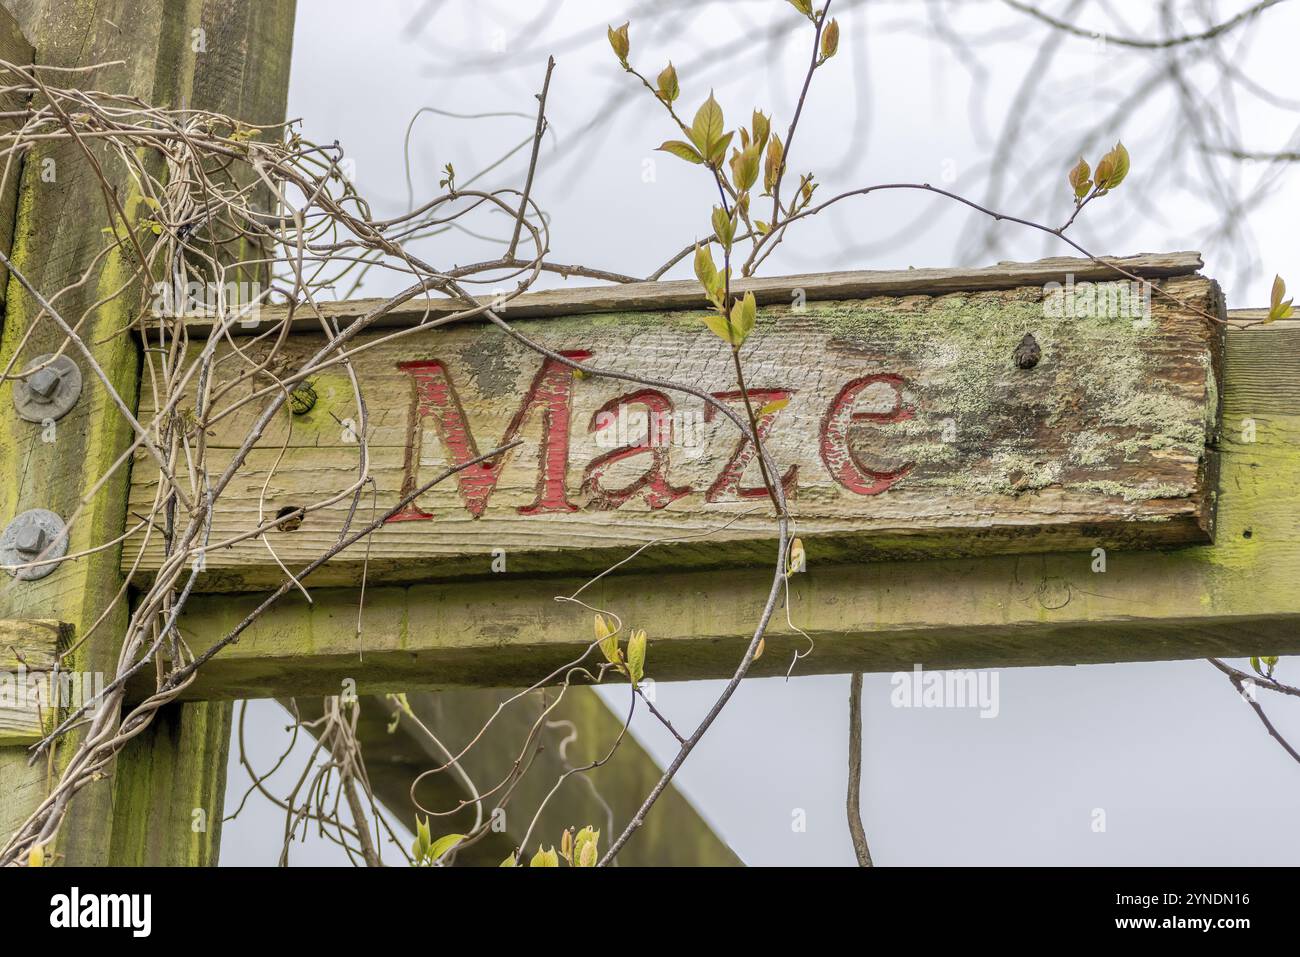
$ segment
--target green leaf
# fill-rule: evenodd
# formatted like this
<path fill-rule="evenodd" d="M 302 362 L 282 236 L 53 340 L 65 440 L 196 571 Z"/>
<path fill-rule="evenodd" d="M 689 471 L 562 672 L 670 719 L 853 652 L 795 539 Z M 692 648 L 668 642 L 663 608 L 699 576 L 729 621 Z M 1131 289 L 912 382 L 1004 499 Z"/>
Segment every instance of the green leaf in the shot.
<path fill-rule="evenodd" d="M 773 134 L 767 150 L 764 179 L 765 191 L 770 194 L 774 191 L 782 169 L 784 157 L 783 145 L 778 135 Z"/>
<path fill-rule="evenodd" d="M 426 856 L 431 845 L 431 833 L 428 819 L 417 819 L 417 834 L 415 846 L 417 850 L 416 857 L 422 857 Z"/>
<path fill-rule="evenodd" d="M 1122 143 L 1118 143 L 1098 161 L 1095 172 L 1095 183 L 1098 188 L 1107 191 L 1114 189 L 1121 183 L 1128 174 L 1130 161 L 1128 152 Z"/>
<path fill-rule="evenodd" d="M 709 97 L 696 113 L 689 134 L 692 142 L 700 153 L 706 157 L 711 155 L 718 141 L 722 139 L 724 130 L 724 118 L 723 111 L 711 92 Z"/>
<path fill-rule="evenodd" d="M 603 614 L 596 613 L 594 617 L 594 632 L 597 639 L 601 641 L 610 636 L 613 631 L 613 629 L 608 620 Z"/>
<path fill-rule="evenodd" d="M 706 158 L 709 164 L 715 167 L 720 166 L 726 155 L 726 151 L 730 144 L 734 136 L 734 131 L 730 131 L 721 136 L 717 141 L 715 141 L 706 155 Z"/>
<path fill-rule="evenodd" d="M 1114 162 L 1114 169 L 1107 183 L 1107 189 L 1114 189 L 1127 177 L 1130 167 L 1130 159 L 1128 151 L 1121 142 L 1117 142 L 1112 151 L 1115 157 Z"/>
<path fill-rule="evenodd" d="M 837 20 L 832 19 L 822 32 L 820 52 L 823 62 L 834 56 L 838 49 L 839 37 L 839 29 Z"/>
<path fill-rule="evenodd" d="M 1268 323 L 1289 318 L 1293 315 L 1292 299 L 1282 299 L 1286 292 L 1286 285 L 1283 279 L 1277 274 L 1271 287 L 1270 306 L 1267 317 L 1263 322 Z"/>
<path fill-rule="evenodd" d="M 736 345 L 732 328 L 724 317 L 717 313 L 710 313 L 702 317 L 702 320 L 710 330 L 714 332 L 718 337 L 729 344 Z"/>
<path fill-rule="evenodd" d="M 724 285 L 725 277 L 718 273 L 716 266 L 713 261 L 710 249 L 707 245 L 696 245 L 694 264 L 695 274 L 710 301 L 720 307 L 722 290 Z"/>
<path fill-rule="evenodd" d="M 757 414 L 760 417 L 775 413 L 786 407 L 790 401 L 790 397 L 772 401 L 765 404 L 759 409 Z"/>
<path fill-rule="evenodd" d="M 629 640 L 627 655 L 629 674 L 633 684 L 639 684 L 644 675 L 647 641 L 645 630 L 635 630 Z"/>
<path fill-rule="evenodd" d="M 680 96 L 680 89 L 677 74 L 671 60 L 667 66 L 659 75 L 657 79 L 658 95 L 665 103 L 670 104 Z"/>
<path fill-rule="evenodd" d="M 802 540 L 797 537 L 792 540 L 788 550 L 787 565 L 787 577 L 792 574 L 802 571 L 806 569 L 806 555 Z"/>
<path fill-rule="evenodd" d="M 575 866 L 584 867 L 590 867 L 595 866 L 598 856 L 598 846 L 600 831 L 588 826 L 579 831 L 574 842 Z"/>
<path fill-rule="evenodd" d="M 1087 161 L 1080 157 L 1077 164 L 1072 168 L 1068 176 L 1069 182 L 1073 190 L 1076 200 L 1080 200 L 1088 194 L 1093 185 L 1090 175 L 1091 170 Z"/>
<path fill-rule="evenodd" d="M 603 655 L 610 663 L 621 666 L 622 660 L 617 634 L 603 614 L 595 614 L 595 632 L 599 647 Z"/>
<path fill-rule="evenodd" d="M 812 5 L 811 0 L 789 0 L 792 6 L 802 14 L 811 17 L 812 15 Z"/>
<path fill-rule="evenodd" d="M 553 847 L 548 851 L 543 850 L 539 844 L 539 850 L 530 861 L 530 867 L 559 867 L 559 856 Z"/>
<path fill-rule="evenodd" d="M 518 865 L 515 853 L 512 853 L 505 858 L 498 867 L 517 867 Z"/>
<path fill-rule="evenodd" d="M 625 22 L 622 26 L 616 29 L 612 27 L 607 28 L 608 38 L 611 46 L 619 60 L 626 68 L 627 58 L 630 50 L 629 31 L 629 23 Z"/>
<path fill-rule="evenodd" d="M 743 298 L 738 302 L 733 304 L 731 316 L 731 324 L 734 331 L 735 339 L 734 344 L 738 346 L 742 345 L 754 327 L 756 319 L 756 302 L 752 292 L 746 292 Z"/>
<path fill-rule="evenodd" d="M 751 144 L 747 149 L 733 153 L 731 161 L 732 180 L 736 189 L 741 192 L 749 190 L 756 181 L 759 173 L 761 147 L 757 144 Z"/>
<path fill-rule="evenodd" d="M 730 249 L 733 241 L 735 224 L 734 220 L 721 205 L 713 207 L 712 222 L 715 234 L 722 245 L 726 249 Z"/>
<path fill-rule="evenodd" d="M 682 159 L 695 164 L 702 164 L 706 161 L 692 145 L 680 140 L 670 140 L 663 143 L 657 150 L 668 152 Z"/>
<path fill-rule="evenodd" d="M 753 133 L 753 142 L 758 146 L 760 153 L 766 145 L 770 131 L 770 118 L 756 109 L 752 115 L 751 126 Z"/>
<path fill-rule="evenodd" d="M 718 272 L 714 277 L 712 286 L 707 292 L 710 299 L 720 311 L 726 294 L 727 280 L 727 274 L 723 272 Z"/>
<path fill-rule="evenodd" d="M 663 143 L 657 150 L 668 152 L 682 159 L 695 164 L 702 164 L 706 161 L 693 146 L 683 141 L 677 140 L 670 140 Z"/>
<path fill-rule="evenodd" d="M 441 837 L 433 843 L 427 855 L 431 862 L 435 862 L 439 860 L 466 838 L 463 834 L 449 834 Z"/>

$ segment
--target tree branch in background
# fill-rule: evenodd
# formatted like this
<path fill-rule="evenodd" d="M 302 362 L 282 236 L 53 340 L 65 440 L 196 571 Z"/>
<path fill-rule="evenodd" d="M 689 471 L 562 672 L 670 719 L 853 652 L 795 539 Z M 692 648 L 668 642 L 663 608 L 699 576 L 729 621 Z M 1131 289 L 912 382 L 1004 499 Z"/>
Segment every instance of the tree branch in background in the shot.
<path fill-rule="evenodd" d="M 1277 682 L 1268 677 L 1252 675 L 1231 666 L 1218 659 L 1210 658 L 1209 663 L 1226 675 L 1239 695 L 1250 705 L 1270 736 L 1275 739 L 1292 759 L 1300 764 L 1300 754 L 1279 732 L 1265 713 L 1252 691 L 1247 691 L 1247 683 L 1253 688 L 1260 687 L 1290 695 L 1300 695 L 1300 690 Z"/>
<path fill-rule="evenodd" d="M 860 800 L 860 785 L 862 758 L 862 721 L 861 716 L 863 685 L 863 674 L 854 672 L 851 677 L 849 704 L 848 782 L 846 806 L 848 825 L 859 867 L 874 867 L 861 817 Z"/>
<path fill-rule="evenodd" d="M 1164 49 L 1211 40 L 1248 21 L 1269 8 L 1279 4 L 1283 0 L 1262 0 L 1228 19 L 1199 32 L 1148 40 L 1139 38 L 1121 36 L 1099 31 L 1090 30 L 1053 16 L 1021 0 L 1002 0 L 1007 6 L 1031 16 L 1052 27 L 1078 37 L 1089 39 L 1100 39 L 1109 44 L 1147 50 Z"/>

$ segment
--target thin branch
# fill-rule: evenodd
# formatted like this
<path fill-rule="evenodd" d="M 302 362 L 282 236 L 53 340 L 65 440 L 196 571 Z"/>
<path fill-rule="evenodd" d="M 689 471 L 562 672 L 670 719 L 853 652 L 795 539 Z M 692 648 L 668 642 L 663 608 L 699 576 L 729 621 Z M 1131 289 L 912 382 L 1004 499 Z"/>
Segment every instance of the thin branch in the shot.
<path fill-rule="evenodd" d="M 860 867 L 872 867 L 873 865 L 861 816 L 860 799 L 860 787 L 862 756 L 862 721 L 861 716 L 863 685 L 863 674 L 854 672 L 851 677 L 849 704 L 848 778 L 846 805 L 848 825 L 856 857 Z"/>
<path fill-rule="evenodd" d="M 1165 49 L 1211 40 L 1247 22 L 1266 10 L 1283 2 L 1283 0 L 1262 0 L 1232 17 L 1199 32 L 1148 40 L 1139 38 L 1115 35 L 1100 31 L 1088 30 L 1053 16 L 1021 0 L 1002 0 L 1006 5 L 1030 16 L 1054 28 L 1078 37 L 1089 39 L 1101 38 L 1107 43 L 1125 47 L 1150 50 Z"/>

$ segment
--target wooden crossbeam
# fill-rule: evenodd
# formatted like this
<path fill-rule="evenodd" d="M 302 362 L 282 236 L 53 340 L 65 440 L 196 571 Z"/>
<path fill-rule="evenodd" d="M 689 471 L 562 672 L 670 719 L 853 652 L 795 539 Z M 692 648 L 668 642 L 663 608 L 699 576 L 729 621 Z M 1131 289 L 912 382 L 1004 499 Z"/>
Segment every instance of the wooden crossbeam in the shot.
<path fill-rule="evenodd" d="M 491 732 L 464 755 L 460 762 L 483 797 L 485 819 L 505 800 L 503 813 L 484 839 L 457 853 L 457 864 L 496 866 L 529 835 L 529 854 L 540 844 L 555 845 L 565 827 L 592 825 L 601 831 L 604 843 L 630 819 L 663 772 L 636 739 L 625 735 L 612 762 L 579 774 L 570 774 L 547 802 L 548 793 L 566 772 L 606 758 L 617 741 L 626 716 L 615 713 L 591 688 L 574 687 L 540 724 L 531 747 L 525 747 L 543 708 L 554 703 L 555 692 L 534 692 L 497 713 L 498 705 L 516 697 L 515 690 L 493 689 L 409 694 L 406 700 L 414 713 L 454 754 L 460 754 L 491 718 Z M 419 726 L 404 716 L 393 718 L 399 706 L 384 697 L 363 698 L 357 732 L 374 794 L 396 818 L 410 827 L 421 809 L 411 799 L 416 775 L 447 764 L 447 757 Z M 619 860 L 624 866 L 734 866 L 742 863 L 680 790 L 670 784 L 660 800 L 665 812 L 650 816 Z M 425 776 L 414 791 L 423 807 L 444 813 L 473 798 L 460 777 L 450 771 Z M 472 806 L 434 822 L 437 833 L 467 833 L 476 821 Z M 522 756 L 529 769 L 506 801 L 506 790 L 498 787 Z M 321 715 L 320 698 L 302 698 L 297 702 L 304 720 Z M 545 800 L 547 804 L 535 824 L 532 817 Z"/>
<path fill-rule="evenodd" d="M 68 648 L 72 629 L 65 623 L 49 620 L 0 620 L 0 746 L 29 744 L 39 739 L 53 727 L 64 703 L 57 680 L 52 680 L 60 652 Z"/>
<path fill-rule="evenodd" d="M 1123 260 L 1128 273 L 1161 277 L 1158 295 L 1136 283 L 1081 280 L 1099 268 L 1083 259 L 928 275 L 929 291 L 910 275 L 847 274 L 765 280 L 758 324 L 742 353 L 761 428 L 814 561 L 936 557 L 1090 547 L 1150 546 L 1208 541 L 1212 528 L 1212 441 L 1217 412 L 1220 295 L 1192 256 L 1180 254 Z M 648 541 L 675 539 L 628 568 L 730 567 L 767 561 L 774 533 L 752 448 L 724 413 L 700 396 L 593 375 L 540 356 L 487 323 L 359 335 L 348 367 L 327 367 L 301 388 L 241 466 L 215 513 L 199 590 L 244 591 L 277 583 L 337 542 L 345 524 L 385 510 L 439 471 L 512 439 L 522 442 L 492 463 L 476 465 L 409 503 L 365 544 L 333 559 L 312 577 L 316 586 L 413 582 L 520 572 L 550 574 L 599 570 Z M 661 381 L 687 382 L 744 414 L 729 349 L 701 323 L 701 293 L 657 282 L 620 291 L 547 293 L 502 308 L 508 318 L 568 308 L 573 314 L 517 319 L 518 329 L 578 363 Z M 205 432 L 209 468 L 223 471 L 277 390 L 274 380 L 302 367 L 324 340 L 307 334 L 221 343 L 215 360 L 230 383 Z M 131 496 L 133 514 L 147 514 L 158 497 L 156 466 L 146 455 L 136 461 Z M 161 536 L 154 534 L 139 559 L 135 539 L 123 551 L 123 564 L 148 575 L 164 563 Z M 358 513 L 353 493 L 364 457 L 376 489 Z M 359 380 L 367 412 L 365 455 L 357 438 L 364 425 L 350 376 Z M 280 529 L 274 521 L 304 509 L 305 519 Z"/>
<path fill-rule="evenodd" d="M 1230 330 L 1226 337 L 1216 543 L 1183 548 L 1095 553 L 1091 548 L 1044 554 L 924 561 L 816 564 L 790 580 L 790 617 L 815 640 L 815 653 L 799 662 L 799 673 L 908 669 L 912 666 L 973 667 L 1181 659 L 1205 655 L 1280 654 L 1300 652 L 1300 589 L 1294 587 L 1300 564 L 1300 321 Z M 336 691 L 347 677 L 365 691 L 459 686 L 513 686 L 533 680 L 582 653 L 590 634 L 590 614 L 552 598 L 573 591 L 583 579 L 516 579 L 506 576 L 479 581 L 368 589 L 363 617 L 364 661 L 358 657 L 356 590 L 316 589 L 313 605 L 288 597 L 202 670 L 193 695 L 224 697 Z M 770 569 L 742 567 L 725 575 L 685 571 L 609 576 L 583 595 L 590 604 L 617 609 L 626 622 L 650 631 L 650 674 L 659 679 L 716 677 L 730 674 L 771 584 Z M 196 650 L 217 641 L 260 600 L 260 596 L 197 596 L 184 623 L 188 640 Z M 784 673 L 793 651 L 807 646 L 778 613 L 756 675 Z"/>
<path fill-rule="evenodd" d="M 978 268 L 911 268 L 904 270 L 859 270 L 774 277 L 753 277 L 734 280 L 735 293 L 753 292 L 759 305 L 790 305 L 792 289 L 802 289 L 809 301 L 859 300 L 878 296 L 941 295 L 956 292 L 1006 290 L 1060 280 L 1069 271 L 1079 283 L 1115 281 L 1116 267 L 1141 278 L 1155 280 L 1194 273 L 1203 266 L 1201 254 L 1192 250 L 1102 259 L 1103 264 L 1073 257 L 1052 257 L 1030 262 L 1006 262 Z M 670 280 L 630 284 L 563 288 L 523 293 L 495 306 L 513 320 L 648 311 L 694 310 L 701 307 L 701 289 L 696 280 Z M 304 307 L 266 306 L 250 321 L 242 319 L 229 331 L 245 336 L 286 324 L 295 332 L 319 333 L 322 319 L 342 330 L 359 318 L 383 310 L 370 327 L 379 329 L 407 328 L 442 319 L 466 310 L 466 304 L 447 297 L 412 300 L 388 309 L 384 299 L 360 299 L 318 303 L 319 314 Z M 186 318 L 187 333 L 194 338 L 206 337 L 212 329 L 212 317 L 200 313 Z"/>

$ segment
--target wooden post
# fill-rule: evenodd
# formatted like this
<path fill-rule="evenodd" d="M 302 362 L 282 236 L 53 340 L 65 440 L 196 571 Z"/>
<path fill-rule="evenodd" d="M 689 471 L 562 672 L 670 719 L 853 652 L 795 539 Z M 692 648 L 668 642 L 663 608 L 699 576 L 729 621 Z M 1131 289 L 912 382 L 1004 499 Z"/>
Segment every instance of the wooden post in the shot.
<path fill-rule="evenodd" d="M 18 0 L 11 6 L 40 63 L 66 67 L 125 61 L 87 73 L 59 74 L 59 82 L 76 82 L 88 88 L 132 94 L 151 104 L 211 108 L 259 124 L 283 118 L 294 15 L 294 0 L 203 0 L 191 4 L 160 0 L 118 0 L 87 5 L 73 0 Z M 184 705 L 142 735 L 118 761 L 113 784 L 87 787 L 76 799 L 62 828 L 58 851 L 67 864 L 157 861 L 199 863 L 215 859 L 221 803 L 207 809 L 208 831 L 192 832 L 187 807 L 181 821 L 144 822 L 135 796 L 159 792 L 164 767 L 176 795 L 219 795 L 226 757 L 220 728 L 230 726 L 227 705 Z M 37 506 L 68 516 L 130 442 L 130 428 L 110 406 L 104 388 L 83 370 L 84 390 L 76 407 L 57 423 L 54 442 L 42 441 L 41 428 L 15 416 L 8 383 L 0 389 L 0 520 Z M 52 293 L 80 277 L 106 242 L 101 230 L 108 214 L 101 185 L 73 143 L 37 147 L 26 157 L 12 259 L 37 289 Z M 123 633 L 127 607 L 120 601 L 92 634 L 87 633 L 123 587 L 118 548 L 66 563 L 42 581 L 14 584 L 0 599 L 0 617 L 57 617 L 71 624 L 82 643 L 67 667 L 80 672 L 112 674 Z M 134 321 L 134 290 L 90 312 L 83 335 L 126 403 L 134 408 L 138 391 L 139 345 L 122 332 Z M 69 539 L 69 551 L 80 551 L 116 539 L 125 527 L 128 476 L 120 471 L 85 505 Z M 0 828 L 13 830 L 46 791 L 45 767 L 28 768 L 23 752 L 7 749 L 0 756 Z M 60 307 L 74 319 L 119 283 L 125 267 L 115 252 L 102 262 L 92 280 L 60 299 Z M 37 315 L 31 299 L 10 279 L 0 359 L 8 359 Z M 126 172 L 109 162 L 103 171 L 132 216 L 139 211 Z M 46 320 L 24 348 L 24 359 L 55 350 L 61 338 Z M 139 818 L 114 834 L 114 801 Z M 203 739 L 213 746 L 200 752 L 174 747 L 174 743 Z"/>
<path fill-rule="evenodd" d="M 38 769 L 27 769 L 21 749 L 6 741 L 0 743 L 0 834 L 9 834 L 17 827 L 40 796 L 41 777 Z M 0 186 L 0 241 L 6 253 L 11 252 L 18 193 L 22 164 L 16 158 L 10 165 Z M 31 64 L 34 51 L 11 12 L 0 7 L 0 57 L 17 64 Z M 8 421 L 13 415 L 12 406 L 8 404 L 9 391 L 0 384 L 0 400 L 6 401 L 0 408 L 0 421 Z M 7 274 L 0 271 L 0 307 L 7 294 Z M 0 462 L 6 464 L 3 473 L 12 472 L 4 445 L 0 441 Z M 33 717 L 12 715 L 14 723 L 20 723 L 30 731 Z M 15 108 L 18 97 L 10 96 L 5 104 L 6 109 Z M 0 521 L 7 522 L 12 513 L 7 511 L 0 514 Z M 9 624 L 10 629 L 21 629 L 24 625 L 20 621 Z M 0 490 L 8 480 L 5 474 L 0 474 Z M 16 673 L 11 673 L 11 680 L 16 681 Z M 4 327 L 0 323 L 0 337 Z"/>

